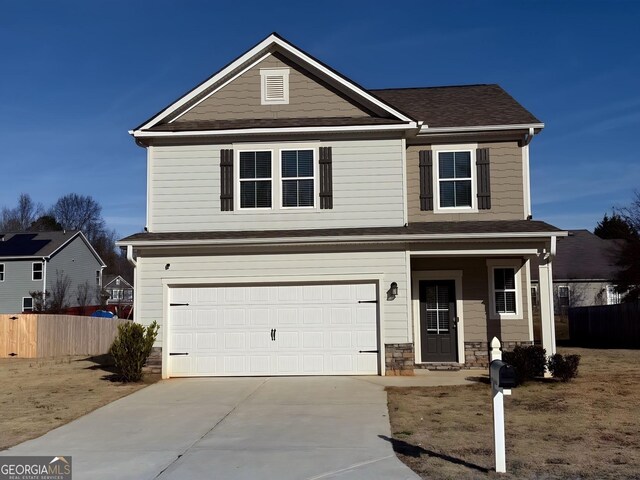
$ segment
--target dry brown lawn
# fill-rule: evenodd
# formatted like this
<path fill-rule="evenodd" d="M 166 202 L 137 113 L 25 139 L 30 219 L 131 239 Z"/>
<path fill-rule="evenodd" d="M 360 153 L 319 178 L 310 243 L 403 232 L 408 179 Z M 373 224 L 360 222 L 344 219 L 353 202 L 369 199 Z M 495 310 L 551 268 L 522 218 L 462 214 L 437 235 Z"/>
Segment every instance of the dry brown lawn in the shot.
<path fill-rule="evenodd" d="M 48 431 L 73 420 L 117 399 L 136 391 L 157 380 L 158 376 L 146 376 L 143 382 L 132 384 L 124 384 L 110 380 L 113 373 L 108 365 L 104 366 L 105 356 L 93 358 L 81 357 L 69 357 L 53 359 L 22 359 L 4 358 L 0 360 L 0 450 L 42 435 Z"/>
<path fill-rule="evenodd" d="M 390 417 L 394 447 L 400 459 L 425 479 L 494 478 L 541 479 L 640 479 L 640 350 L 607 350 L 564 348 L 559 353 L 575 353 L 582 356 L 578 378 L 570 383 L 547 381 L 534 382 L 514 389 L 512 396 L 505 398 L 507 445 L 507 475 L 499 475 L 494 472 L 491 399 L 490 386 L 485 383 L 455 387 L 388 388 Z"/>

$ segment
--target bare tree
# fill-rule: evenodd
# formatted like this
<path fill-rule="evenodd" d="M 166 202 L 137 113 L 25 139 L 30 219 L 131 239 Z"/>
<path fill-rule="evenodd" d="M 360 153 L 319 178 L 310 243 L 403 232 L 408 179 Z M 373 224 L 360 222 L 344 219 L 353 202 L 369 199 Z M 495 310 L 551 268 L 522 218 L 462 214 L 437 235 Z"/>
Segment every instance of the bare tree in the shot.
<path fill-rule="evenodd" d="M 96 297 L 96 290 L 95 285 L 92 285 L 89 281 L 85 281 L 83 284 L 79 284 L 76 289 L 77 301 L 81 315 L 85 315 L 87 311 L 86 307 L 92 304 Z"/>
<path fill-rule="evenodd" d="M 90 196 L 79 195 L 72 193 L 58 199 L 51 209 L 51 214 L 64 229 L 73 230 L 81 230 L 92 244 L 96 239 L 105 234 L 105 223 L 101 215 L 102 209 L 98 202 Z"/>
<path fill-rule="evenodd" d="M 65 274 L 56 270 L 56 279 L 48 296 L 49 310 L 53 313 L 61 313 L 64 309 L 68 307 L 68 297 L 70 293 L 69 290 L 71 286 L 72 282 L 68 275 Z"/>
<path fill-rule="evenodd" d="M 5 207 L 2 210 L 0 221 L 0 231 L 12 231 L 19 232 L 28 231 L 37 218 L 43 214 L 44 210 L 42 204 L 33 202 L 29 194 L 23 193 L 19 195 L 17 207 L 10 209 Z"/>

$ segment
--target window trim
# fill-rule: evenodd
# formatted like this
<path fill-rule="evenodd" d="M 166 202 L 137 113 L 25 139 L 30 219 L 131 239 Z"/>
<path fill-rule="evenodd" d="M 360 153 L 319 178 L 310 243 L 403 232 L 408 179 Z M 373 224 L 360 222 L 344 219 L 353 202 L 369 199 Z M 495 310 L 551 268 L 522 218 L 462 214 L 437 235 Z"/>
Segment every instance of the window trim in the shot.
<path fill-rule="evenodd" d="M 29 296 L 30 297 L 22 297 L 22 301 L 21 310 L 23 312 L 31 312 L 35 311 L 34 309 L 34 305 L 33 298 Z M 25 308 L 24 300 L 29 299 L 31 302 L 31 307 L 29 308 Z"/>
<path fill-rule="evenodd" d="M 289 104 L 289 82 L 290 68 L 260 68 L 261 86 L 261 105 L 285 105 Z M 270 76 L 280 76 L 283 80 L 283 99 L 268 99 L 266 96 L 267 92 L 266 83 L 266 79 Z"/>
<path fill-rule="evenodd" d="M 321 211 L 319 197 L 319 147 L 321 146 L 319 142 L 284 142 L 280 143 L 233 144 L 234 158 L 233 167 L 234 189 L 234 209 L 232 214 L 250 214 L 274 212 L 284 212 L 295 213 Z M 282 166 L 281 151 L 295 151 L 297 150 L 311 150 L 313 154 L 314 182 L 314 205 L 306 207 L 282 207 L 282 175 L 281 170 Z M 270 180 L 272 184 L 271 208 L 241 208 L 240 179 L 240 152 L 259 152 L 267 151 L 271 152 L 272 172 Z"/>
<path fill-rule="evenodd" d="M 278 210 L 314 210 L 318 209 L 319 203 L 319 177 L 318 173 L 319 167 L 318 149 L 315 147 L 305 148 L 299 147 L 293 148 L 287 147 L 278 149 L 278 174 L 279 180 L 278 191 L 279 195 Z M 301 151 L 304 150 L 311 150 L 313 157 L 312 163 L 313 165 L 313 206 L 296 206 L 286 207 L 283 205 L 284 197 L 282 193 L 283 189 L 282 185 L 285 180 L 295 180 L 308 179 L 312 177 L 283 177 L 282 172 L 282 153 L 286 151 Z"/>
<path fill-rule="evenodd" d="M 32 281 L 42 281 L 44 278 L 44 262 L 32 262 Z M 38 271 L 35 270 L 35 265 L 37 265 L 38 263 L 41 267 L 42 268 Z M 34 278 L 36 273 L 39 273 L 41 276 L 41 278 Z"/>
<path fill-rule="evenodd" d="M 489 306 L 489 318 L 492 320 L 522 320 L 524 311 L 522 295 L 522 270 L 524 267 L 522 260 L 492 260 L 490 259 L 486 261 L 488 274 Z M 497 269 L 504 269 L 509 268 L 514 269 L 514 275 L 516 299 L 515 298 L 516 313 L 500 313 L 496 311 L 495 296 L 496 291 L 494 277 L 494 271 Z"/>
<path fill-rule="evenodd" d="M 274 149 L 270 148 L 263 148 L 258 147 L 251 149 L 247 149 L 237 150 L 237 153 L 234 153 L 235 157 L 234 166 L 234 182 L 237 188 L 234 201 L 236 205 L 236 211 L 248 211 L 252 212 L 261 211 L 270 211 L 274 210 L 275 201 L 274 174 Z M 245 152 L 255 153 L 260 152 L 269 152 L 271 156 L 271 176 L 267 178 L 240 179 L 240 154 Z M 241 207 L 241 181 L 266 181 L 271 181 L 271 207 Z"/>
<path fill-rule="evenodd" d="M 478 147 L 477 143 L 472 144 L 460 144 L 434 145 L 432 148 L 433 162 L 433 190 L 434 194 L 433 211 L 435 214 L 458 213 L 478 213 L 477 188 L 477 178 L 476 151 Z M 440 153 L 454 153 L 457 152 L 470 152 L 471 188 L 471 207 L 440 207 L 440 182 L 439 171 Z M 448 181 L 444 179 L 441 181 Z"/>
<path fill-rule="evenodd" d="M 4 282 L 5 280 L 6 274 L 6 270 L 5 263 L 0 263 L 0 282 Z"/>

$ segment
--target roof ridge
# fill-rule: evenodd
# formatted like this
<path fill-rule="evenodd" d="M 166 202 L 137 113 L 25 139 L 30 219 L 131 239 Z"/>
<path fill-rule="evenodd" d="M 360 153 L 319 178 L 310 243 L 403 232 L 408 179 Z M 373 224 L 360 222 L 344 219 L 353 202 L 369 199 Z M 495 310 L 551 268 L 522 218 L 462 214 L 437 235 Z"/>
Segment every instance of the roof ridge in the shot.
<path fill-rule="evenodd" d="M 502 88 L 499 84 L 493 83 L 488 84 L 473 84 L 451 85 L 432 86 L 414 87 L 405 87 L 389 88 L 371 89 L 368 91 L 378 92 L 383 91 L 396 90 L 419 90 L 432 89 L 455 88 L 467 88 L 471 87 L 492 86 L 496 86 Z"/>

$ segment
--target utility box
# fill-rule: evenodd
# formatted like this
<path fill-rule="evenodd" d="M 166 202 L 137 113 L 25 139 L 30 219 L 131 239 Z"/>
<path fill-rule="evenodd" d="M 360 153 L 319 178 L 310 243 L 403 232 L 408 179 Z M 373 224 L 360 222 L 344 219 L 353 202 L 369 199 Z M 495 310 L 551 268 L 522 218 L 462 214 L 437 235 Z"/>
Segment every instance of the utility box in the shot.
<path fill-rule="evenodd" d="M 515 369 L 509 364 L 501 360 L 493 360 L 490 364 L 490 376 L 493 386 L 498 388 L 509 389 L 513 388 L 517 386 L 517 382 Z"/>

